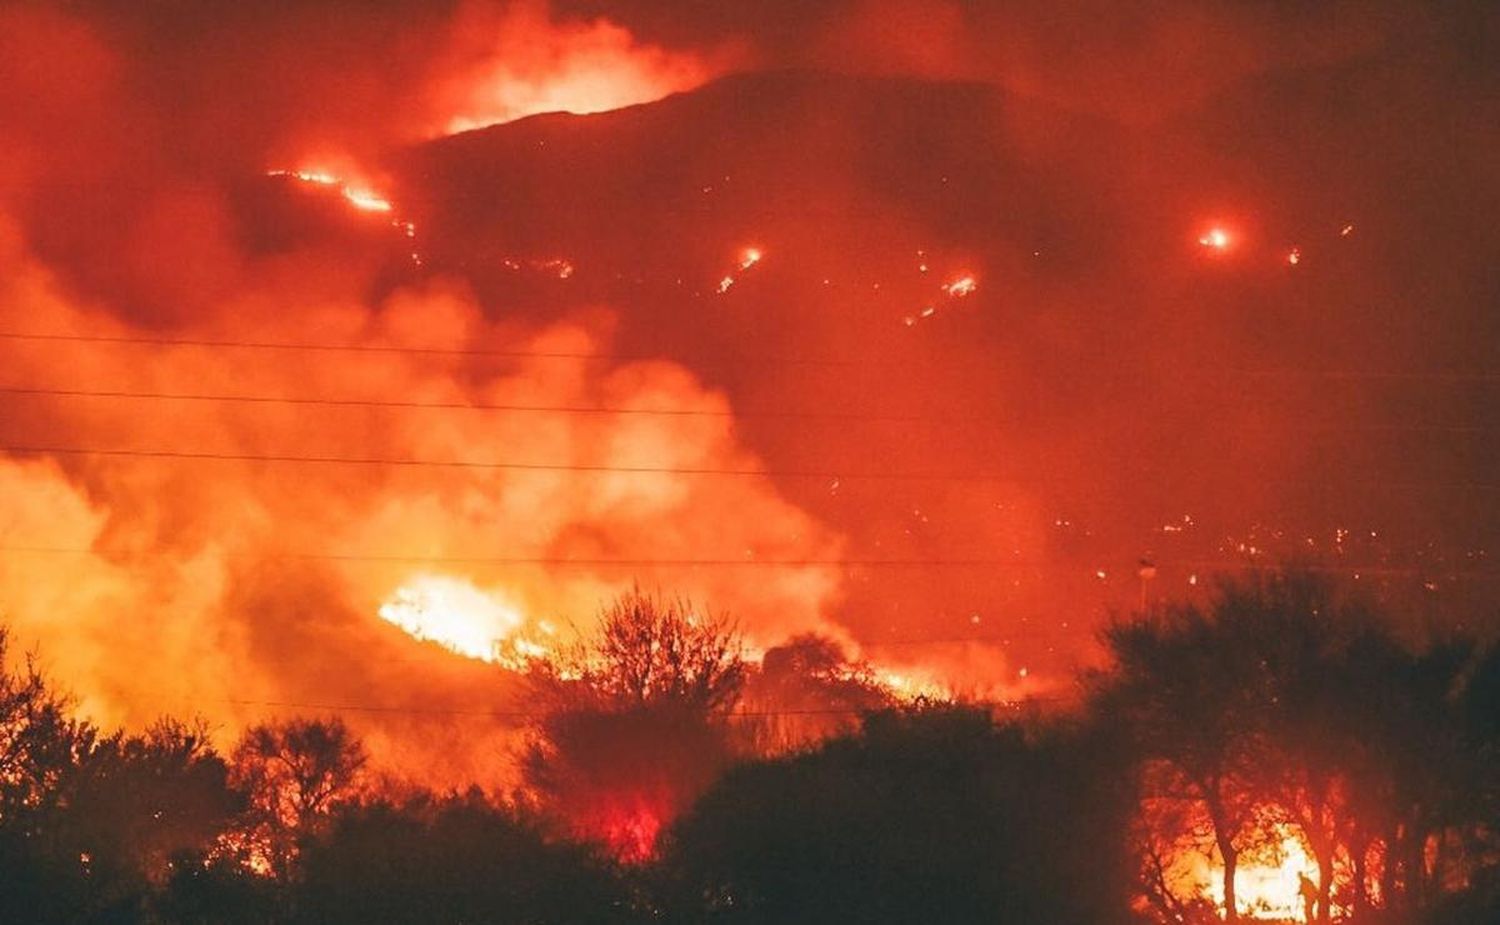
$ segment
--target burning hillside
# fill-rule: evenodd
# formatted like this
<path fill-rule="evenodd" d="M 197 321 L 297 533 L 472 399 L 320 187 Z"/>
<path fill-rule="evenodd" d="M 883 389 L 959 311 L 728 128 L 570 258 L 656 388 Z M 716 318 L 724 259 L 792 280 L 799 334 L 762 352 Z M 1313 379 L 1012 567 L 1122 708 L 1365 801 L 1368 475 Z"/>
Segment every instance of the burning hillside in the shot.
<path fill-rule="evenodd" d="M 996 71 L 973 44 L 994 18 L 945 10 L 911 22 L 862 8 L 797 42 L 759 46 L 722 11 L 691 36 L 644 8 L 633 25 L 568 5 L 371 11 L 334 29 L 318 4 L 285 15 L 129 13 L 103 2 L 95 14 L 6 9 L 3 289 L 0 294 L 6 480 L 0 603 L 25 639 L 49 643 L 59 672 L 97 716 L 139 723 L 177 701 L 235 726 L 282 704 L 377 706 L 361 718 L 400 751 L 443 737 L 398 711 L 512 709 L 511 678 L 480 697 L 469 685 L 491 663 L 516 666 L 634 582 L 684 593 L 732 613 L 756 650 L 810 631 L 837 640 L 909 689 L 1055 697 L 1098 653 L 1093 634 L 1107 612 L 1197 592 L 1208 574 L 1301 556 L 1393 599 L 1463 613 L 1492 586 L 1492 318 L 1480 311 L 1496 232 L 1462 205 L 1490 172 L 1481 107 L 1457 97 L 1439 112 L 1408 78 L 1427 66 L 1418 50 L 1372 60 L 1376 33 L 1307 55 L 1252 38 L 1189 93 L 1148 82 L 1151 100 L 1096 93 L 1096 70 L 1039 78 L 1015 62 L 1049 60 L 1050 32 L 1027 32 Z M 1379 98 L 1392 119 L 1447 128 L 1402 140 L 1342 97 Z M 161 690 L 141 683 L 140 660 L 163 668 Z M 1081 38 L 1107 62 L 1121 57 L 1092 33 Z M 1130 58 L 1122 80 L 1155 72 Z M 1372 325 L 1369 305 L 1397 306 Z"/>

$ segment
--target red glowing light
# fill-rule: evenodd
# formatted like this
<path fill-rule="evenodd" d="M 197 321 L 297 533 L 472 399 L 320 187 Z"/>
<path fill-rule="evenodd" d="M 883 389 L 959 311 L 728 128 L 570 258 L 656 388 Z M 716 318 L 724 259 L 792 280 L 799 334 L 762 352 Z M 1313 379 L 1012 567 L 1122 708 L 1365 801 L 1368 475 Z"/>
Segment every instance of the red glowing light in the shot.
<path fill-rule="evenodd" d="M 1294 247 L 1287 253 L 1286 262 L 1291 266 L 1296 266 L 1300 264 L 1302 257 L 1301 252 L 1299 248 Z"/>
<path fill-rule="evenodd" d="M 656 854 L 657 844 L 663 825 L 662 815 L 644 800 L 632 800 L 611 809 L 601 821 L 599 835 L 618 859 L 626 863 L 641 863 L 651 860 Z"/>

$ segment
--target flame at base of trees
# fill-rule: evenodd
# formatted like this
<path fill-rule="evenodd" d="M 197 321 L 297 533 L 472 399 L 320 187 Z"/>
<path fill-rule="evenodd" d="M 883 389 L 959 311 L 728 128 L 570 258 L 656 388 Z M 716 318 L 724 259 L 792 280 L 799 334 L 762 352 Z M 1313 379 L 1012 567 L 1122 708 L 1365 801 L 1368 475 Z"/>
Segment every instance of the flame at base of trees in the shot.
<path fill-rule="evenodd" d="M 1236 905 L 1240 918 L 1258 921 L 1303 923 L 1312 921 L 1320 870 L 1295 826 L 1273 821 L 1252 836 L 1239 855 L 1234 878 Z M 1167 917 L 1187 922 L 1225 918 L 1224 860 L 1213 847 L 1195 843 L 1195 834 L 1191 833 L 1169 840 L 1170 847 L 1152 854 L 1147 860 L 1147 875 L 1156 894 L 1151 904 L 1168 913 Z"/>

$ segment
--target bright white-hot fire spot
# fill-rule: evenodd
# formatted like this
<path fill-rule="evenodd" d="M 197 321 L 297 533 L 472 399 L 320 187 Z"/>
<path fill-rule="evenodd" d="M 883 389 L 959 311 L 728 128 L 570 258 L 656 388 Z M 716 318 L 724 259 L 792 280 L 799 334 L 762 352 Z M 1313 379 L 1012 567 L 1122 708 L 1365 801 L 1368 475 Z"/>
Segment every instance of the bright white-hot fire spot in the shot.
<path fill-rule="evenodd" d="M 1233 244 L 1233 238 L 1227 230 L 1221 227 L 1214 227 L 1207 230 L 1198 240 L 1200 245 L 1211 250 L 1222 252 L 1227 250 Z"/>
<path fill-rule="evenodd" d="M 483 590 L 463 580 L 431 575 L 417 577 L 397 590 L 378 610 L 379 616 L 418 639 L 434 642 L 460 655 L 516 668 L 532 658 L 545 657 L 549 649 L 519 634 L 527 622 L 521 610 L 492 591 Z"/>
<path fill-rule="evenodd" d="M 1289 826 L 1279 826 L 1262 857 L 1242 858 L 1236 872 L 1235 881 L 1237 903 L 1241 916 L 1261 920 L 1307 922 L 1303 895 L 1304 877 L 1310 885 L 1318 882 L 1318 865 L 1309 855 L 1303 841 Z M 1222 865 L 1210 870 L 1210 875 L 1200 894 L 1222 909 L 1224 902 L 1222 883 Z"/>
<path fill-rule="evenodd" d="M 764 253 L 760 248 L 748 247 L 741 250 L 736 260 L 735 269 L 739 272 L 749 271 L 763 259 Z M 730 273 L 724 275 L 720 280 L 716 289 L 717 294 L 723 294 L 736 284 L 736 277 Z"/>
<path fill-rule="evenodd" d="M 356 188 L 345 186 L 342 190 L 342 194 L 354 207 L 363 211 L 382 212 L 392 212 L 393 206 L 391 202 L 366 189 Z"/>
<path fill-rule="evenodd" d="M 898 700 L 907 701 L 922 699 L 937 701 L 946 701 L 951 699 L 953 694 L 946 686 L 929 677 L 923 677 L 910 670 L 900 672 L 876 667 L 872 670 L 878 683 Z"/>
<path fill-rule="evenodd" d="M 964 275 L 943 286 L 943 290 L 952 298 L 961 298 L 970 295 L 977 289 L 977 279 L 971 275 Z"/>

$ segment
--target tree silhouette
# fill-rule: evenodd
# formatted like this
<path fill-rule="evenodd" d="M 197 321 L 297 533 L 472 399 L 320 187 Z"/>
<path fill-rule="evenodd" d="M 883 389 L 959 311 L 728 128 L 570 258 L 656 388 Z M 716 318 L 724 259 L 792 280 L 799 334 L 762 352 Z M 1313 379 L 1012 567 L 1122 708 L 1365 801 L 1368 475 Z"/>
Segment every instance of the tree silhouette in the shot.
<path fill-rule="evenodd" d="M 1208 824 L 1208 836 L 1222 863 L 1222 891 L 1227 922 L 1238 921 L 1235 873 L 1255 814 L 1250 781 L 1258 772 L 1255 668 L 1232 656 L 1235 649 L 1225 641 L 1240 628 L 1217 623 L 1212 614 L 1189 604 L 1108 628 L 1105 639 L 1115 660 L 1110 673 L 1096 678 L 1095 709 L 1129 728 L 1139 754 L 1144 795 L 1148 800 L 1189 801 L 1199 807 Z M 1225 593 L 1231 597 L 1239 591 L 1231 588 Z"/>
<path fill-rule="evenodd" d="M 1288 571 L 1223 584 L 1208 607 L 1176 607 L 1111 627 L 1105 636 L 1116 659 L 1112 670 L 1095 676 L 1095 709 L 1123 724 L 1136 740 L 1149 809 L 1151 795 L 1200 805 L 1221 860 L 1227 919 L 1235 918 L 1233 877 L 1238 861 L 1277 824 L 1290 824 L 1299 832 L 1318 868 L 1309 902 L 1319 923 L 1331 921 L 1338 906 L 1359 914 L 1372 908 L 1372 894 L 1388 909 L 1401 904 L 1414 911 L 1428 904 L 1454 861 L 1447 846 L 1463 835 L 1487 831 L 1494 814 L 1469 794 L 1482 791 L 1478 748 L 1464 740 L 1459 700 L 1474 657 L 1471 644 L 1452 640 L 1417 650 L 1397 640 L 1384 620 L 1361 600 L 1304 572 Z"/>
<path fill-rule="evenodd" d="M 54 690 L 28 655 L 19 668 L 13 668 L 9 631 L 0 626 L 0 871 L 0 921 L 62 921 L 86 915 L 94 899 L 87 880 L 86 859 L 68 846 L 60 825 L 68 809 L 68 793 L 75 783 L 80 761 L 95 747 L 99 732 L 91 725 L 72 718 L 67 700 Z"/>
<path fill-rule="evenodd" d="M 742 765 L 730 771 L 675 827 L 668 842 L 666 868 L 674 879 L 669 904 L 676 920 L 763 923 L 1050 922 L 1100 925 L 1127 920 L 1123 840 L 1132 804 L 1124 777 L 1106 772 L 1113 762 L 1103 740 L 1077 730 L 1034 736 L 1016 726 L 996 726 L 983 709 L 940 707 L 871 713 L 855 735 L 829 740 L 814 750 Z"/>
<path fill-rule="evenodd" d="M 697 614 L 687 602 L 652 597 L 635 588 L 602 610 L 596 638 L 553 664 L 538 665 L 531 680 L 545 713 L 523 758 L 524 776 L 532 791 L 578 835 L 605 841 L 622 860 L 642 861 L 652 854 L 659 831 L 714 780 L 733 756 L 724 714 L 738 699 L 746 675 L 737 638 L 721 621 Z"/>
<path fill-rule="evenodd" d="M 582 846 L 549 842 L 537 825 L 514 812 L 491 804 L 476 792 L 438 800 L 425 794 L 400 803 L 384 801 L 340 806 L 321 833 L 305 842 L 290 921 L 332 925 L 456 923 L 579 923 L 623 921 L 629 916 L 628 896 L 608 865 Z"/>
<path fill-rule="evenodd" d="M 367 758 L 363 747 L 339 718 L 323 719 L 294 719 L 279 723 L 258 725 L 247 730 L 234 752 L 231 763 L 234 783 L 248 795 L 247 850 L 280 874 L 285 872 L 295 851 L 296 839 L 310 833 L 336 802 L 353 796 Z"/>
<path fill-rule="evenodd" d="M 850 661 L 837 641 L 821 636 L 804 633 L 766 651 L 758 668 L 748 673 L 742 703 L 750 714 L 737 728 L 752 754 L 769 755 L 804 747 L 838 733 L 855 731 L 861 714 L 893 706 L 892 697 L 877 681 L 867 665 Z"/>

